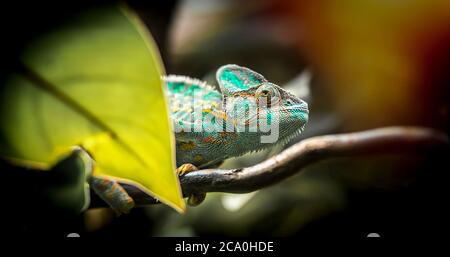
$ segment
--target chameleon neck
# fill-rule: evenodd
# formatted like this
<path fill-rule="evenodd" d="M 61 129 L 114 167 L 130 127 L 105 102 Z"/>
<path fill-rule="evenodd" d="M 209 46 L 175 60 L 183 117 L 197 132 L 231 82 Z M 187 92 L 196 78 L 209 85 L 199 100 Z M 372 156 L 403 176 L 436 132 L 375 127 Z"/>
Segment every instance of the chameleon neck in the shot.
<path fill-rule="evenodd" d="M 223 119 L 224 125 L 224 132 L 217 132 L 216 137 L 220 138 L 218 145 L 220 149 L 219 151 L 226 150 L 222 153 L 228 157 L 233 157 L 241 155 L 251 151 L 255 151 L 266 148 L 269 144 L 263 144 L 261 141 L 261 133 L 256 131 L 249 131 L 249 126 L 251 121 L 259 121 L 255 118 L 251 118 L 247 117 L 245 118 L 235 117 L 232 115 L 230 115 L 225 111 L 221 109 L 216 109 L 209 111 L 214 117 Z M 228 131 L 226 128 L 227 124 L 229 124 Z M 257 122 L 255 125 L 258 126 Z"/>

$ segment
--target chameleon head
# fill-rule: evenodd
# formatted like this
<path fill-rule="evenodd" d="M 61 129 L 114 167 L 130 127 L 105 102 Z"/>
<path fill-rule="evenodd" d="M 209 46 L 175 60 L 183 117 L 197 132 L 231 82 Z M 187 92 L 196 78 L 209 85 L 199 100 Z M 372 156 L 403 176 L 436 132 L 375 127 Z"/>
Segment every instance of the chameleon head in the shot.
<path fill-rule="evenodd" d="M 223 105 L 228 117 L 231 117 L 240 126 L 241 132 L 247 133 L 246 138 L 253 138 L 250 133 L 252 132 L 261 138 L 261 143 L 274 143 L 288 140 L 302 131 L 307 123 L 309 111 L 307 103 L 280 87 L 266 80 L 262 75 L 247 68 L 234 65 L 225 65 L 218 70 L 216 76 L 223 95 Z"/>

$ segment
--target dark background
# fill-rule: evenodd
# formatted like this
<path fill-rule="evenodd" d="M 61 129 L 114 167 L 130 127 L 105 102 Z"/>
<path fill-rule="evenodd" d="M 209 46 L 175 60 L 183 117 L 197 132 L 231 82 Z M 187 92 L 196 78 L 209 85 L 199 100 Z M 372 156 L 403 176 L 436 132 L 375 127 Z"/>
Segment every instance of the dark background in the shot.
<path fill-rule="evenodd" d="M 327 12 L 316 12 L 322 8 L 329 10 L 324 3 L 298 5 L 285 1 L 247 1 L 223 1 L 231 5 L 219 18 L 214 9 L 184 6 L 185 10 L 191 10 L 192 34 L 198 28 L 193 25 L 197 20 L 218 24 L 204 34 L 200 33 L 191 41 L 174 36 L 179 1 L 127 1 L 148 26 L 159 47 L 167 72 L 208 79 L 221 64 L 234 63 L 251 67 L 283 86 L 306 68 L 312 69 L 314 75 L 311 85 L 311 119 L 308 130 L 296 140 L 315 135 L 355 131 L 390 125 L 419 125 L 432 127 L 449 133 L 450 19 L 443 14 L 442 21 L 425 25 L 412 10 L 410 20 L 401 7 L 385 14 L 380 6 L 379 21 L 392 17 L 383 26 L 392 22 L 394 28 L 398 17 L 403 35 L 397 35 L 401 40 L 391 39 L 399 49 L 409 48 L 402 60 L 414 68 L 412 72 L 396 78 L 399 72 L 393 65 L 379 73 L 376 66 L 364 65 L 375 56 L 390 56 L 397 51 L 386 47 L 391 41 L 380 41 L 380 49 L 361 39 L 372 28 L 374 33 L 389 39 L 396 31 L 389 27 L 365 26 L 364 14 L 355 15 L 353 24 L 361 24 L 345 31 L 346 26 L 328 27 Z M 0 192 L 2 197 L 0 226 L 3 233 L 11 237 L 63 237 L 73 231 L 90 238 L 144 238 L 157 235 L 250 236 L 271 235 L 317 237 L 329 236 L 361 238 L 371 232 L 394 238 L 420 238 L 437 236 L 448 228 L 448 156 L 436 151 L 424 154 L 371 156 L 355 158 L 338 158 L 314 165 L 300 175 L 259 192 L 241 212 L 229 213 L 220 206 L 220 195 L 215 194 L 202 206 L 188 209 L 188 215 L 182 216 L 164 206 L 152 206 L 133 210 L 130 214 L 117 217 L 107 210 L 94 211 L 89 214 L 76 214 L 60 210 L 39 193 L 43 188 L 61 183 L 70 172 L 52 172 L 42 175 L 1 161 Z M 0 21 L 2 77 L 16 68 L 17 56 L 25 43 L 80 11 L 113 1 L 96 2 L 88 1 L 40 2 L 15 1 L 2 5 Z M 328 54 L 345 42 L 355 42 L 355 60 L 360 60 L 361 64 L 338 63 L 334 56 Z M 257 161 L 250 157 L 228 165 L 244 165 Z M 436 11 L 431 6 L 416 13 Z M 373 81 L 358 80 L 373 76 Z M 336 15 L 347 13 L 336 9 Z M 356 12 L 365 8 L 355 6 Z M 309 29 L 314 29 L 314 33 L 307 33 Z M 397 87 L 399 81 L 406 84 Z M 412 8 L 405 3 L 404 9 Z M 200 11 L 202 15 L 192 15 Z"/>

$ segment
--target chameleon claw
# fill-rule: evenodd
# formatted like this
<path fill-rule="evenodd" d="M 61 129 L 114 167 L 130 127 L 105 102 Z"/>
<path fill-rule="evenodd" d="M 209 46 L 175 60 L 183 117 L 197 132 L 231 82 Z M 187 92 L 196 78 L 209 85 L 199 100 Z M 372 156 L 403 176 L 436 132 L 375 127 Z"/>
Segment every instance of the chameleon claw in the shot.
<path fill-rule="evenodd" d="M 180 176 L 182 176 L 190 172 L 198 170 L 198 168 L 194 165 L 190 163 L 185 163 L 176 169 L 176 173 Z"/>
<path fill-rule="evenodd" d="M 191 206 L 197 206 L 201 203 L 203 202 L 206 197 L 206 193 L 202 193 L 200 194 L 191 194 L 188 198 L 188 199 L 187 203 Z M 177 168 L 176 173 L 180 176 L 182 176 L 189 173 L 190 172 L 198 170 L 198 168 L 194 165 L 190 163 L 186 163 Z"/>
<path fill-rule="evenodd" d="M 205 199 L 206 197 L 206 193 L 203 193 L 199 194 L 191 194 L 188 199 L 187 203 L 191 206 L 197 206 L 202 203 Z"/>

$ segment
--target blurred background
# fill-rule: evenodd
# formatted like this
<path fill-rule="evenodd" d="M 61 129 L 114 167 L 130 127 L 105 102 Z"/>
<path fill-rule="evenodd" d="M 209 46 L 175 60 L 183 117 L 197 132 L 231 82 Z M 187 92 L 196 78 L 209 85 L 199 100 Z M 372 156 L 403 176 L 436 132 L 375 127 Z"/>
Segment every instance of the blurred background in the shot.
<path fill-rule="evenodd" d="M 262 74 L 269 80 L 306 99 L 310 106 L 310 121 L 304 132 L 287 146 L 306 138 L 318 135 L 351 132 L 392 125 L 417 125 L 431 127 L 449 133 L 450 115 L 450 2 L 446 0 L 420 0 L 398 1 L 374 0 L 299 0 L 194 0 L 162 1 L 125 1 L 139 15 L 148 27 L 157 42 L 167 73 L 185 75 L 213 82 L 216 69 L 224 64 L 233 63 L 248 67 Z M 17 176 L 13 171 L 2 172 L 3 196 L 2 212 L 6 216 L 0 221 L 11 235 L 35 235 L 64 236 L 73 231 L 87 237 L 98 238 L 169 236 L 238 236 L 261 235 L 288 236 L 340 236 L 363 237 L 372 232 L 389 237 L 422 237 L 443 229 L 447 224 L 447 173 L 450 165 L 444 156 L 432 152 L 422 155 L 382 155 L 352 158 L 336 158 L 312 165 L 297 175 L 281 183 L 250 194 L 241 195 L 210 193 L 204 203 L 197 207 L 188 207 L 186 215 L 181 215 L 166 206 L 156 205 L 134 209 L 130 214 L 118 217 L 109 209 L 91 209 L 80 215 L 61 211 L 33 200 L 22 188 L 36 186 L 40 180 L 24 175 Z M 71 1 L 63 3 L 14 3 L 1 8 L 8 16 L 1 17 L 2 41 L 2 72 L 7 72 L 24 42 L 48 28 L 55 26 L 70 13 L 92 6 L 81 1 Z M 266 151 L 229 160 L 222 166 L 227 168 L 253 165 L 283 150 L 286 146 L 278 146 Z M 2 163 L 2 170 L 14 169 Z M 9 194 L 18 194 L 13 199 Z"/>

